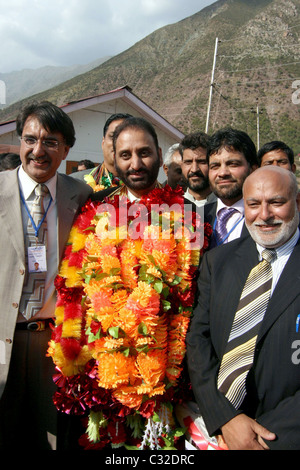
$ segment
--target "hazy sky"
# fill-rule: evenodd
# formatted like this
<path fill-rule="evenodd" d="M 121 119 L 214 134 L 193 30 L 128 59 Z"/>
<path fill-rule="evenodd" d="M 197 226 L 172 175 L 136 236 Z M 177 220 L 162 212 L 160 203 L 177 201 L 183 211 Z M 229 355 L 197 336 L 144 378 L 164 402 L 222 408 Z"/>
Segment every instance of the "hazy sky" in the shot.
<path fill-rule="evenodd" d="M 0 42 L 1 46 L 0 65 L 0 73 L 9 72 L 29 68 L 37 68 L 46 65 L 63 65 L 84 64 L 103 57 L 117 54 L 125 50 L 157 29 L 168 24 L 172 24 L 196 13 L 216 0 L 53 0 L 49 2 L 45 0 L 0 0 Z"/>

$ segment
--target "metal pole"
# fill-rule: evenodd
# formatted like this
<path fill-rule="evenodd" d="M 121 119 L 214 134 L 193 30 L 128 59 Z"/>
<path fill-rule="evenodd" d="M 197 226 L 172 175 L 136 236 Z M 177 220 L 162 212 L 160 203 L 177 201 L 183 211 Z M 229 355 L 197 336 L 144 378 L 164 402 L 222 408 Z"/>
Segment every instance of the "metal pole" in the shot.
<path fill-rule="evenodd" d="M 213 85 L 214 81 L 214 77 L 216 62 L 217 53 L 218 43 L 219 42 L 218 38 L 216 38 L 214 56 L 213 65 L 211 78 L 210 89 L 208 106 L 207 113 L 206 125 L 205 132 L 208 133 L 209 121 L 211 105 L 212 97 Z"/>
<path fill-rule="evenodd" d="M 259 106 L 257 106 L 257 150 L 259 150 L 260 146 L 260 132 L 259 125 L 260 127 L 259 114 Z"/>

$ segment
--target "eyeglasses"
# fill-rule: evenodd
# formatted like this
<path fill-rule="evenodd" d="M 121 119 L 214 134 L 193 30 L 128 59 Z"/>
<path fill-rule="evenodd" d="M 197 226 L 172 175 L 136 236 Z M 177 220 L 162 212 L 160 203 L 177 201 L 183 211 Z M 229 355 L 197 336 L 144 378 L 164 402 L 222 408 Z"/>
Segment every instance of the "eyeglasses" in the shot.
<path fill-rule="evenodd" d="M 57 150 L 59 146 L 65 142 L 60 142 L 54 139 L 46 139 L 41 141 L 42 146 L 47 149 L 52 150 Z M 36 145 L 39 139 L 38 139 L 31 137 L 20 137 L 20 140 L 23 140 L 26 146 L 29 148 L 33 149 Z"/>

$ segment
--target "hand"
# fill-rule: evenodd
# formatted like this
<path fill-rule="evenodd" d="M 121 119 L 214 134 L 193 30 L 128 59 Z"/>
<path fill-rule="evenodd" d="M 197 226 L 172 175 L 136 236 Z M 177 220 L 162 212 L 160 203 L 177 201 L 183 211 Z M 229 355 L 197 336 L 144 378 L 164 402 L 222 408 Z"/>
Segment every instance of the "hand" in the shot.
<path fill-rule="evenodd" d="M 269 450 L 269 448 L 263 439 L 271 441 L 275 439 L 276 435 L 265 428 L 244 414 L 239 414 L 228 422 L 221 428 L 223 437 L 230 451 L 231 450 Z"/>

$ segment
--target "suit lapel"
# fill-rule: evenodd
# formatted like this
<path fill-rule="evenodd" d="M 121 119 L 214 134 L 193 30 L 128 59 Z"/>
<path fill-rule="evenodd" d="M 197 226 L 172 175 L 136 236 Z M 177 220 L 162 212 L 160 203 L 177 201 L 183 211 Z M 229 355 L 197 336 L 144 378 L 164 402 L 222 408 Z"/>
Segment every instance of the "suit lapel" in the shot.
<path fill-rule="evenodd" d="M 222 355 L 224 352 L 227 344 L 235 314 L 237 309 L 241 294 L 247 278 L 251 270 L 258 262 L 258 253 L 255 244 L 251 238 L 247 237 L 238 243 L 230 242 L 237 245 L 236 246 L 234 253 L 230 252 L 230 256 L 228 260 L 231 266 L 230 275 L 229 275 L 225 285 L 225 291 L 226 291 L 224 303 L 222 305 L 220 313 L 223 312 L 224 320 L 222 326 L 224 330 L 224 334 L 222 334 Z M 216 257 L 218 252 L 216 248 Z M 233 245 L 229 244 L 225 246 Z"/>
<path fill-rule="evenodd" d="M 258 337 L 258 341 L 264 336 L 266 332 L 278 318 L 288 307 L 292 303 L 293 303 L 296 297 L 300 295 L 300 274 L 299 270 L 300 250 L 300 241 L 298 241 L 281 275 L 277 285 L 269 302 L 267 310 Z"/>
<path fill-rule="evenodd" d="M 69 235 L 76 213 L 78 209 L 77 195 L 75 189 L 71 183 L 65 178 L 64 179 L 62 175 L 58 174 L 57 187 L 57 204 L 58 226 L 58 243 L 59 263 L 61 259 L 63 254 L 64 248 L 68 240 Z"/>
<path fill-rule="evenodd" d="M 0 206 L 0 214 L 1 222 L 9 234 L 18 255 L 24 264 L 25 262 L 24 239 L 22 219 L 20 196 L 18 179 L 17 175 L 18 169 L 6 172 L 4 181 L 1 189 Z"/>

